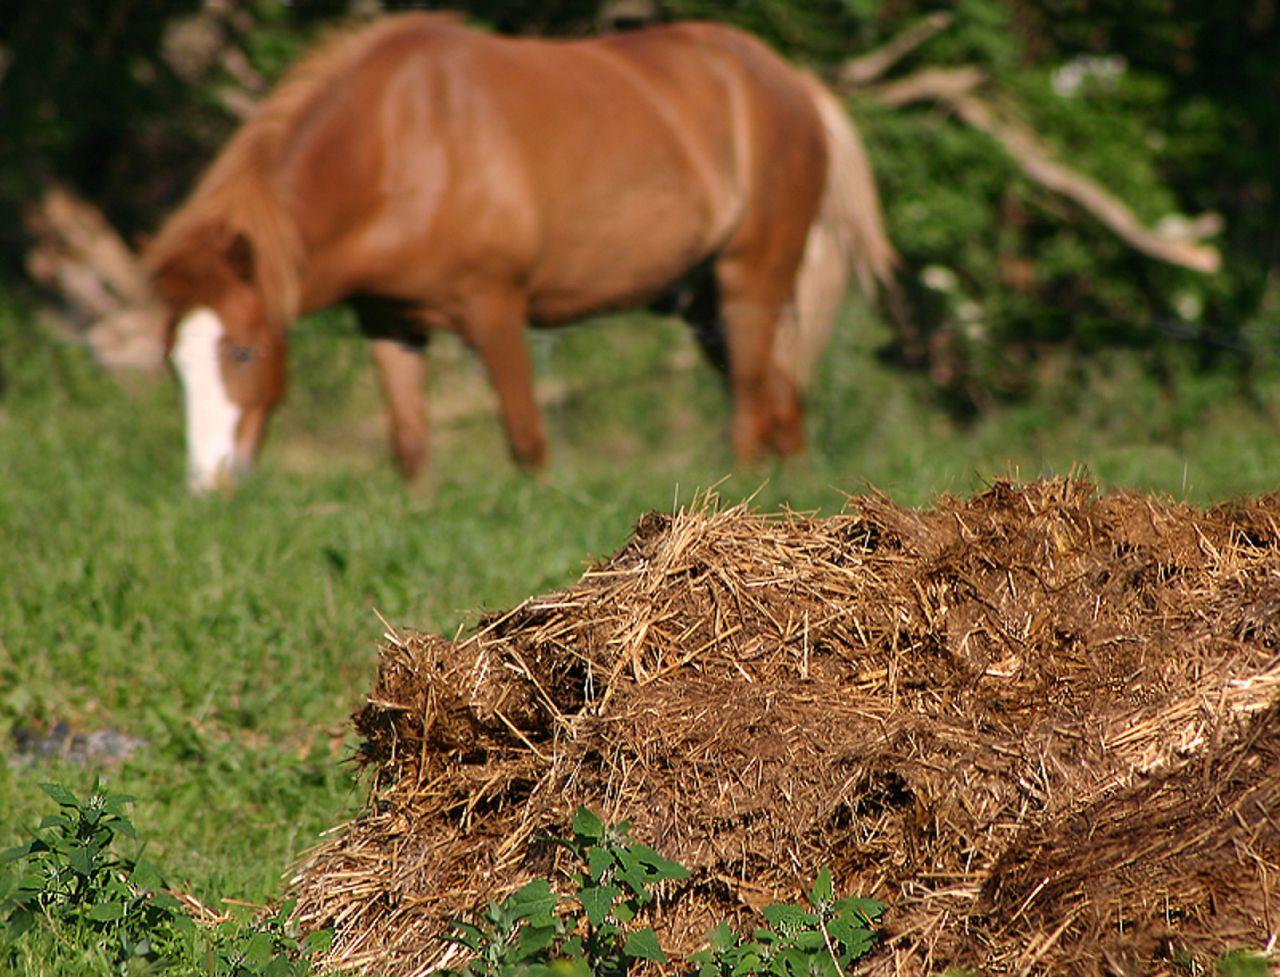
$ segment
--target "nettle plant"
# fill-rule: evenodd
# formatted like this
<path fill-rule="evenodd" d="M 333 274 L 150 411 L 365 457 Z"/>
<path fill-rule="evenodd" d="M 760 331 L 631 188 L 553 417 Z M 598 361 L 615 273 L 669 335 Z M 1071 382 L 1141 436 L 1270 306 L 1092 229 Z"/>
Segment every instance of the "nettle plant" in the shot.
<path fill-rule="evenodd" d="M 12 939 L 43 923 L 53 929 L 84 936 L 101 947 L 116 964 L 158 962 L 164 945 L 176 932 L 195 925 L 176 898 L 166 891 L 161 873 L 146 859 L 121 857 L 113 850 L 118 837 L 137 839 L 135 828 L 124 809 L 132 797 L 107 793 L 98 782 L 83 801 L 67 788 L 53 783 L 40 786 L 58 804 L 59 812 L 45 816 L 32 837 L 24 844 L 0 853 L 0 863 L 17 866 L 19 871 L 0 901 L 0 914 Z"/>
<path fill-rule="evenodd" d="M 878 900 L 863 898 L 836 899 L 831 873 L 823 867 L 807 896 L 808 906 L 777 904 L 766 907 L 762 912 L 770 926 L 755 929 L 750 940 L 741 939 L 723 922 L 711 933 L 708 949 L 696 952 L 690 958 L 698 977 L 737 977 L 748 974 L 765 974 L 789 977 L 844 977 L 850 966 L 870 952 L 880 937 L 873 924 L 882 916 L 885 906 Z"/>
<path fill-rule="evenodd" d="M 568 878 L 574 889 L 562 900 L 546 879 L 536 880 L 466 920 L 455 920 L 445 940 L 465 948 L 472 955 L 458 968 L 439 971 L 441 977 L 624 977 L 641 962 L 668 963 L 653 928 L 639 924 L 639 916 L 654 901 L 654 885 L 689 878 L 689 869 L 630 839 L 630 824 L 625 821 L 610 826 L 584 807 L 573 818 L 571 839 L 547 839 L 570 850 L 577 862 Z M 723 922 L 710 934 L 709 947 L 692 955 L 685 969 L 699 977 L 747 977 L 766 974 L 781 977 L 845 977 L 848 967 L 871 951 L 880 936 L 873 926 L 885 909 L 882 903 L 869 899 L 836 899 L 830 873 L 823 868 L 808 896 L 808 905 L 772 905 L 763 910 L 767 926 L 754 930 L 750 939 L 743 939 Z"/>
<path fill-rule="evenodd" d="M 227 918 L 211 926 L 199 926 L 169 888 L 159 869 L 140 855 L 124 856 L 116 850 L 119 839 L 137 840 L 137 832 L 125 809 L 132 797 L 110 793 L 97 781 L 83 800 L 65 786 L 44 783 L 41 788 L 58 804 L 59 812 L 45 816 L 29 840 L 0 854 L 0 935 L 0 951 L 40 926 L 55 934 L 61 946 L 101 951 L 117 971 L 131 976 L 173 968 L 181 972 L 200 972 L 213 977 L 303 977 L 310 973 L 310 956 L 327 947 L 330 934 L 324 930 L 302 938 L 291 920 L 292 904 L 286 901 L 269 917 L 250 922 Z"/>
<path fill-rule="evenodd" d="M 546 879 L 533 881 L 500 902 L 494 902 L 469 921 L 454 920 L 452 932 L 444 938 L 469 950 L 473 956 L 457 970 L 441 970 L 442 977 L 537 977 L 591 973 L 600 977 L 623 977 L 638 960 L 667 961 L 652 928 L 634 925 L 637 915 L 654 897 L 651 887 L 664 881 L 688 878 L 689 870 L 629 838 L 630 824 L 624 821 L 610 827 L 591 811 L 581 807 L 573 818 L 571 839 L 546 839 L 567 849 L 577 858 L 578 866 L 570 875 L 576 911 L 560 913 L 561 900 Z"/>

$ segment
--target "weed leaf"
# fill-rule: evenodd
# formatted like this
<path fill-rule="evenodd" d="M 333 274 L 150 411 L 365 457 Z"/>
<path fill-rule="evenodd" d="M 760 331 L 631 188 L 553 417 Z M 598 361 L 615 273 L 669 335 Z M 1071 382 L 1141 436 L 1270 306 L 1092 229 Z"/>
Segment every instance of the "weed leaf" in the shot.
<path fill-rule="evenodd" d="M 662 963 L 666 963 L 666 958 L 661 948 L 655 933 L 650 927 L 645 928 L 631 932 L 626 939 L 623 950 L 626 955 L 634 959 L 644 959 Z"/>
<path fill-rule="evenodd" d="M 88 919 L 95 921 L 114 921 L 123 917 L 125 910 L 124 904 L 117 902 L 99 902 L 90 907 L 86 915 Z"/>
<path fill-rule="evenodd" d="M 821 905 L 829 903 L 834 899 L 834 887 L 830 871 L 824 866 L 819 872 L 808 895 L 809 901 L 815 908 Z"/>
<path fill-rule="evenodd" d="M 614 866 L 614 856 L 606 849 L 594 846 L 588 849 L 586 857 L 587 861 L 588 874 L 593 882 L 599 883 L 607 870 Z"/>
<path fill-rule="evenodd" d="M 79 809 L 80 805 L 74 794 L 67 788 L 59 784 L 43 783 L 38 786 L 57 803 L 62 806 Z"/>
<path fill-rule="evenodd" d="M 770 924 L 785 934 L 791 934 L 806 926 L 816 926 L 819 918 L 796 905 L 776 904 L 766 907 L 763 911 L 763 915 Z"/>
<path fill-rule="evenodd" d="M 690 871 L 684 866 L 674 861 L 665 858 L 657 853 L 654 849 L 642 844 L 635 844 L 630 847 L 638 862 L 650 869 L 654 879 L 687 879 L 690 875 Z"/>
<path fill-rule="evenodd" d="M 579 807 L 573 818 L 572 827 L 575 835 L 592 841 L 598 841 L 604 837 L 604 824 L 598 816 L 585 807 Z"/>
<path fill-rule="evenodd" d="M 522 928 L 518 943 L 518 955 L 521 960 L 527 961 L 532 959 L 552 945 L 557 935 L 557 929 L 555 925 L 549 923 L 544 925 L 527 925 Z"/>

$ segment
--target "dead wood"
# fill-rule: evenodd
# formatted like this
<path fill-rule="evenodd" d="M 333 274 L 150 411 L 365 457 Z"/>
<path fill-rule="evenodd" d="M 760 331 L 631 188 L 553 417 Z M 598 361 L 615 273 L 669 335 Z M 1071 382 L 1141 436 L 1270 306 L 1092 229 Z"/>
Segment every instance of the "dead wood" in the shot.
<path fill-rule="evenodd" d="M 32 279 L 62 300 L 63 331 L 73 339 L 87 343 L 101 361 L 110 366 L 154 368 L 162 364 L 165 312 L 152 292 L 145 268 L 98 208 L 60 184 L 53 184 L 24 214 L 26 229 L 33 242 L 25 264 Z"/>
<path fill-rule="evenodd" d="M 231 80 L 230 84 L 217 84 L 213 89 L 215 96 L 227 112 L 239 120 L 247 119 L 255 111 L 258 98 L 267 88 L 267 83 L 236 42 L 236 35 L 245 33 L 252 23 L 253 15 L 246 7 L 223 0 L 205 0 L 198 10 L 173 22 L 167 29 L 162 40 L 162 51 L 165 62 L 183 79 L 194 85 L 216 66 Z"/>
<path fill-rule="evenodd" d="M 949 26 L 953 19 L 950 13 L 940 11 L 931 14 L 910 27 L 881 47 L 846 61 L 841 67 L 837 76 L 840 84 L 847 86 L 865 86 L 881 77 L 903 58 Z"/>
<path fill-rule="evenodd" d="M 1154 229 L 1146 227 L 1128 206 L 1096 181 L 1061 162 L 1031 129 L 1002 115 L 976 90 L 988 80 L 984 72 L 972 65 L 955 68 L 926 68 L 906 76 L 865 89 L 867 94 L 894 108 L 924 101 L 936 103 L 954 113 L 961 121 L 994 139 L 1032 181 L 1074 202 L 1136 251 L 1158 260 L 1210 275 L 1220 268 L 1221 258 L 1217 249 L 1199 241 L 1222 231 L 1221 216 L 1209 213 L 1193 219 L 1165 220 Z M 864 87 L 860 58 L 845 64 L 838 77 L 846 90 Z"/>
<path fill-rule="evenodd" d="M 868 90 L 869 94 L 885 104 L 896 108 L 923 101 L 930 101 L 950 105 L 956 100 L 969 95 L 988 80 L 987 73 L 973 66 L 965 66 L 956 68 L 926 68 L 905 77 L 882 83 Z"/>

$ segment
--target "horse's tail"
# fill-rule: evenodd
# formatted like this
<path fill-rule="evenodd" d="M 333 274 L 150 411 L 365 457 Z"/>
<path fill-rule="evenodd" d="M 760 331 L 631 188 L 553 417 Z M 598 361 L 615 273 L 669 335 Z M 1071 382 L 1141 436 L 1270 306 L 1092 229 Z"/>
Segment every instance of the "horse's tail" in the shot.
<path fill-rule="evenodd" d="M 797 280 L 795 315 L 785 322 L 775 345 L 775 361 L 802 389 L 826 344 L 852 274 L 864 291 L 874 296 L 879 286 L 886 289 L 892 302 L 896 296 L 895 272 L 899 259 L 886 234 L 877 188 L 867 154 L 849 115 L 837 97 L 814 77 L 805 76 L 823 125 L 828 155 L 826 184 L 818 213 L 810 228 Z"/>

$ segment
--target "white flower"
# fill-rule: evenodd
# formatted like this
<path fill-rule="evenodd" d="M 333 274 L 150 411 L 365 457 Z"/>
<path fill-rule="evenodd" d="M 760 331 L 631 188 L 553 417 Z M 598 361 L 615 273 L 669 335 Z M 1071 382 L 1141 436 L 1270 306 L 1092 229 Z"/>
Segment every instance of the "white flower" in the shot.
<path fill-rule="evenodd" d="M 944 266 L 936 265 L 930 265 L 923 269 L 920 276 L 922 283 L 929 288 L 938 291 L 945 292 L 954 291 L 958 285 L 958 278 L 952 270 Z"/>
<path fill-rule="evenodd" d="M 1119 55 L 1081 55 L 1065 63 L 1054 70 L 1050 78 L 1052 90 L 1061 98 L 1073 98 L 1078 94 L 1086 81 L 1090 79 L 1096 79 L 1108 88 L 1113 88 L 1118 80 L 1128 69 L 1127 59 Z"/>
<path fill-rule="evenodd" d="M 1184 321 L 1193 322 L 1199 321 L 1203 311 L 1204 304 L 1203 299 L 1199 293 L 1188 290 L 1178 292 L 1174 297 L 1172 303 L 1176 312 Z"/>

